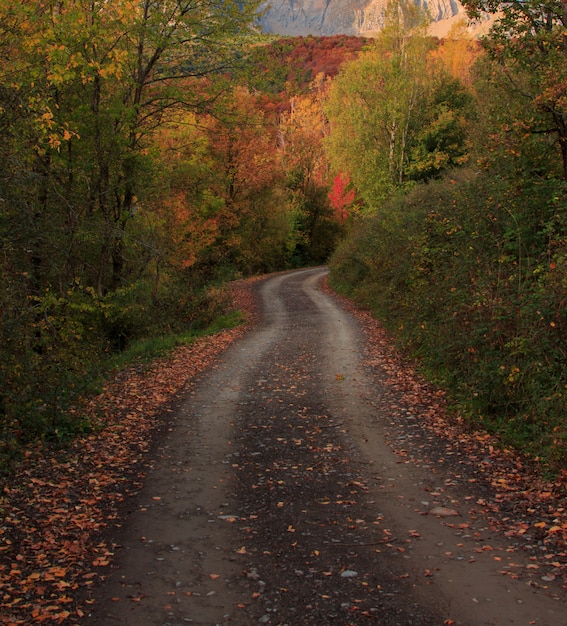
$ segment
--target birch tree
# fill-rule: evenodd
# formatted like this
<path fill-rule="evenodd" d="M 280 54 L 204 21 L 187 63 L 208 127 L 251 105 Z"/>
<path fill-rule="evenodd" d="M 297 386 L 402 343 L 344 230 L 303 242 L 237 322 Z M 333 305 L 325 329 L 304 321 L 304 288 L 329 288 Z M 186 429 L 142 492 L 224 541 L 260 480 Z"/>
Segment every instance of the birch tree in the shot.
<path fill-rule="evenodd" d="M 367 206 L 373 206 L 393 190 L 405 183 L 405 171 L 411 134 L 420 116 L 419 104 L 427 88 L 427 52 L 430 44 L 426 37 L 427 19 L 418 7 L 409 3 L 389 3 L 384 27 L 371 50 L 346 66 L 333 83 L 327 108 L 331 124 L 331 133 L 327 143 L 329 156 L 334 169 L 350 173 L 354 186 L 359 189 Z"/>

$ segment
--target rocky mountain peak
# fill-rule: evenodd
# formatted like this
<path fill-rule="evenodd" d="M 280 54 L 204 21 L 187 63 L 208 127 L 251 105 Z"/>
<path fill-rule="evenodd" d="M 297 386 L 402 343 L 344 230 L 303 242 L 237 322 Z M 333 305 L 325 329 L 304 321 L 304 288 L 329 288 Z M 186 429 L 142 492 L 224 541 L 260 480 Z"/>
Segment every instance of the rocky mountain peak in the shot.
<path fill-rule="evenodd" d="M 324 36 L 339 34 L 356 35 L 370 37 L 376 34 L 383 26 L 385 10 L 388 0 L 272 0 L 263 4 L 267 11 L 261 22 L 264 31 L 282 35 L 303 36 L 309 35 Z M 466 18 L 463 7 L 458 0 L 415 0 L 417 4 L 427 9 L 432 17 L 431 33 L 442 37 L 458 22 Z"/>

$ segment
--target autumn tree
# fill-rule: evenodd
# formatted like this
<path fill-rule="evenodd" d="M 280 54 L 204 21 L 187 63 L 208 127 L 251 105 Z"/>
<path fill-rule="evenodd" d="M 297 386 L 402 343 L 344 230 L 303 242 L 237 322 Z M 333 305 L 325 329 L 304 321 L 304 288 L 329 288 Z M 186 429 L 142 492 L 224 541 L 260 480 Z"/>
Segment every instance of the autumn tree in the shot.
<path fill-rule="evenodd" d="M 464 155 L 464 120 L 457 83 L 443 72 L 430 53 L 434 42 L 426 36 L 427 19 L 417 6 L 392 3 L 389 7 L 386 24 L 373 48 L 345 67 L 333 83 L 327 106 L 332 131 L 327 141 L 328 154 L 335 171 L 348 172 L 367 207 L 375 207 L 394 190 L 402 188 L 410 181 L 430 178 L 439 174 L 443 169 L 457 164 Z M 455 100 L 447 99 L 451 83 L 455 91 Z"/>
<path fill-rule="evenodd" d="M 445 37 L 438 41 L 431 52 L 431 56 L 439 61 L 448 74 L 453 78 L 458 80 L 468 88 L 472 87 L 472 68 L 482 49 L 478 38 L 472 35 L 468 30 L 466 20 L 464 19 L 455 23 Z"/>
<path fill-rule="evenodd" d="M 327 107 L 332 129 L 328 142 L 330 159 L 336 171 L 350 172 L 353 183 L 363 196 L 366 204 L 371 207 L 376 200 L 388 194 L 392 188 L 403 183 L 409 136 L 415 118 L 418 114 L 418 102 L 423 92 L 426 73 L 426 54 L 428 43 L 425 37 L 426 19 L 417 7 L 390 3 L 385 26 L 372 49 L 345 67 L 333 83 Z"/>
<path fill-rule="evenodd" d="M 32 403 L 22 414 L 43 420 L 49 389 L 58 389 L 67 369 L 82 377 L 88 365 L 87 353 L 97 355 L 106 338 L 119 347 L 150 324 L 155 265 L 147 262 L 143 225 L 156 226 L 156 221 L 148 220 L 145 202 L 155 173 L 150 144 L 152 133 L 178 109 L 201 109 L 214 94 L 209 91 L 214 82 L 203 78 L 227 72 L 243 54 L 259 2 L 143 0 L 96 1 L 74 0 L 63 3 L 52 0 L 13 2 L 0 0 L 0 154 L 5 165 L 0 173 L 0 224 L 2 244 L 3 334 L 15 338 L 3 344 L 0 375 L 4 396 L 1 411 L 13 416 L 16 404 Z"/>
<path fill-rule="evenodd" d="M 545 164 L 540 160 L 536 167 L 544 167 L 553 176 L 556 172 L 567 180 L 567 47 L 567 11 L 565 2 L 558 0 L 543 3 L 539 0 L 500 2 L 493 0 L 464 0 L 463 4 L 472 18 L 478 18 L 484 13 L 494 14 L 495 22 L 488 36 L 482 40 L 491 64 L 483 74 L 483 89 L 493 93 L 499 91 L 500 107 L 495 101 L 493 107 L 489 104 L 493 118 L 500 121 L 501 139 L 508 143 L 506 136 L 515 135 L 516 140 L 511 148 L 529 159 L 534 152 L 548 155 Z M 556 155 L 549 153 L 550 142 Z M 554 165 L 554 159 L 560 166 L 559 172 Z"/>
<path fill-rule="evenodd" d="M 145 233 L 139 233 L 137 239 L 145 248 L 145 263 L 152 267 L 151 273 L 154 279 L 154 291 L 176 299 L 181 303 L 191 296 L 191 291 L 202 289 L 207 278 L 192 276 L 192 280 L 187 280 L 189 270 L 198 264 L 214 243 L 218 232 L 217 214 L 223 205 L 223 199 L 213 193 L 216 177 L 216 164 L 210 154 L 210 146 L 206 135 L 200 127 L 199 116 L 194 112 L 180 110 L 153 134 L 151 152 L 161 175 L 153 179 L 152 187 L 139 211 L 135 221 L 146 221 Z M 179 281 L 179 289 L 173 286 Z"/>
<path fill-rule="evenodd" d="M 335 246 L 340 232 L 339 221 L 335 217 L 328 198 L 329 175 L 329 167 L 323 144 L 324 140 L 328 133 L 328 122 L 324 109 L 324 101 L 329 84 L 328 80 L 321 74 L 313 82 L 309 93 L 291 98 L 289 110 L 281 114 L 279 126 L 279 139 L 283 162 L 287 175 L 287 185 L 290 201 L 295 211 L 296 237 L 296 264 L 324 262 Z"/>
<path fill-rule="evenodd" d="M 89 281 L 100 296 L 128 282 L 127 232 L 148 177 L 147 137 L 176 107 L 199 107 L 209 96 L 200 85 L 186 81 L 228 69 L 243 46 L 244 29 L 254 18 L 255 3 L 214 2 L 203 0 L 196 3 L 147 0 L 143 2 L 86 2 L 79 0 L 61 5 L 57 2 L 0 4 L 0 21 L 6 35 L 6 54 L 0 70 L 0 81 L 4 86 L 6 115 L 18 118 L 23 126 L 12 145 L 18 152 L 19 176 L 28 176 L 26 189 L 34 189 L 33 219 L 39 226 L 42 216 L 51 224 L 60 220 L 58 231 L 68 240 L 54 252 L 37 250 L 35 265 L 37 272 L 47 256 L 61 287 L 89 265 Z"/>
<path fill-rule="evenodd" d="M 266 271 L 285 266 L 288 255 L 291 221 L 285 200 L 282 196 L 282 170 L 275 128 L 268 115 L 258 106 L 257 98 L 244 87 L 236 86 L 219 95 L 208 111 L 179 115 L 161 129 L 153 150 L 159 153 L 161 176 L 154 186 L 151 204 L 166 226 L 165 238 L 170 240 L 164 261 L 181 270 L 182 281 L 191 285 L 243 273 Z"/>
<path fill-rule="evenodd" d="M 282 197 L 282 173 L 281 160 L 277 148 L 276 129 L 257 104 L 256 97 L 244 87 L 234 87 L 218 102 L 214 113 L 200 120 L 207 139 L 209 155 L 213 165 L 211 190 L 223 203 L 214 217 L 219 228 L 211 262 L 245 273 L 272 270 L 285 264 L 287 253 L 290 223 L 287 207 Z"/>
<path fill-rule="evenodd" d="M 336 218 L 341 222 L 343 222 L 348 218 L 349 212 L 349 208 L 353 205 L 356 195 L 355 189 L 350 186 L 350 176 L 340 173 L 335 176 L 331 190 L 328 194 L 331 206 L 334 209 Z"/>

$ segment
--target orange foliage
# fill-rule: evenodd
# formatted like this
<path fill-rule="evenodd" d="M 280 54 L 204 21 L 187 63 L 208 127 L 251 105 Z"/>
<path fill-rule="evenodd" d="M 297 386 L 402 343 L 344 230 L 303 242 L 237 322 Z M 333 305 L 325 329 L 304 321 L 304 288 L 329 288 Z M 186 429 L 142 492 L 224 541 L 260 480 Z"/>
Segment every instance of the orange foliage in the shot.
<path fill-rule="evenodd" d="M 271 186 L 280 174 L 278 163 L 277 144 L 274 128 L 267 124 L 255 98 L 244 88 L 236 88 L 225 106 L 222 119 L 212 116 L 203 120 L 210 147 L 210 154 L 215 164 L 215 187 L 218 196 L 224 198 L 226 206 L 230 211 L 239 207 L 242 211 L 256 192 Z"/>
<path fill-rule="evenodd" d="M 187 197 L 179 191 L 170 195 L 170 197 L 164 200 L 164 209 L 170 214 L 172 243 L 174 243 L 169 261 L 173 265 L 181 269 L 185 269 L 192 266 L 197 260 L 199 253 L 214 243 L 218 228 L 217 218 L 202 219 L 190 206 L 187 201 Z"/>
<path fill-rule="evenodd" d="M 284 157 L 288 169 L 295 169 L 300 168 L 303 172 L 304 182 L 313 181 L 322 184 L 326 183 L 328 172 L 328 163 L 323 150 L 323 141 L 328 131 L 328 124 L 323 105 L 325 94 L 330 82 L 321 74 L 316 77 L 309 94 L 294 97 L 290 99 L 290 111 L 282 114 L 280 118 L 280 142 L 283 149 Z"/>
<path fill-rule="evenodd" d="M 481 53 L 481 45 L 477 39 L 473 39 L 468 35 L 465 27 L 459 28 L 457 25 L 449 34 L 446 38 L 440 40 L 438 46 L 431 52 L 432 56 L 440 61 L 447 72 L 454 78 L 458 79 L 465 85 L 470 87 L 472 83 L 471 69 L 475 61 Z"/>

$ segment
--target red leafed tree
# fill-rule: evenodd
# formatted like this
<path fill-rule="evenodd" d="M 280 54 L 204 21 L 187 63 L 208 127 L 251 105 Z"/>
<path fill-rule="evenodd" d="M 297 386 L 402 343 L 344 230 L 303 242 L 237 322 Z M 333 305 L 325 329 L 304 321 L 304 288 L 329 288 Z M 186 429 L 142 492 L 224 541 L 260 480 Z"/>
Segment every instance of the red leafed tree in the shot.
<path fill-rule="evenodd" d="M 344 175 L 340 172 L 334 179 L 332 188 L 328 195 L 332 208 L 334 209 L 337 220 L 342 223 L 348 218 L 348 209 L 354 201 L 355 197 L 355 192 L 354 188 L 348 188 L 350 183 L 350 178 L 348 174 Z"/>

